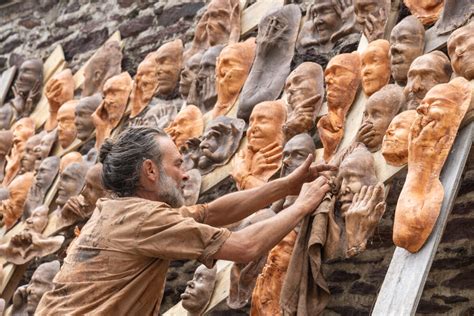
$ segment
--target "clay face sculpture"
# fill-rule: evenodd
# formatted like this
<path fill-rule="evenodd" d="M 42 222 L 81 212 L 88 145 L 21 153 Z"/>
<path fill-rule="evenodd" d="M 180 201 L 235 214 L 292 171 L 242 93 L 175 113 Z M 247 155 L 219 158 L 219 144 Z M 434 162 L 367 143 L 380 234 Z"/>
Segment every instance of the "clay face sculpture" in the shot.
<path fill-rule="evenodd" d="M 195 79 L 198 72 L 201 60 L 203 54 L 202 52 L 198 52 L 192 56 L 186 61 L 184 65 L 184 69 L 181 71 L 179 85 L 179 92 L 182 98 L 182 99 L 186 100 L 190 91 L 191 85 Z"/>
<path fill-rule="evenodd" d="M 248 78 L 243 87 L 239 100 L 239 105 L 237 117 L 243 119 L 248 122 L 252 110 L 256 104 L 264 101 L 275 100 L 281 93 L 290 70 L 290 66 L 293 54 L 301 17 L 301 12 L 298 6 L 294 4 L 284 6 L 280 9 L 265 16 L 260 22 L 258 28 L 256 57 Z"/>
<path fill-rule="evenodd" d="M 223 49 L 217 60 L 216 69 L 216 79 L 217 101 L 213 111 L 212 117 L 215 118 L 219 116 L 227 114 L 234 104 L 247 78 L 254 59 L 256 47 L 255 38 L 250 38 L 245 41 L 240 43 L 230 44 Z"/>
<path fill-rule="evenodd" d="M 84 188 L 81 193 L 84 198 L 86 205 L 94 207 L 98 199 L 106 195 L 106 191 L 102 184 L 102 164 L 98 163 L 89 169 L 86 175 Z"/>
<path fill-rule="evenodd" d="M 383 139 L 382 148 L 382 154 L 387 163 L 396 166 L 402 166 L 408 162 L 408 145 L 410 128 L 417 116 L 416 110 L 406 110 L 394 117 L 387 130 Z"/>
<path fill-rule="evenodd" d="M 77 135 L 77 131 L 75 123 L 75 110 L 77 103 L 78 105 L 78 100 L 72 100 L 67 102 L 59 109 L 58 114 L 58 137 L 59 143 L 62 148 L 66 148 L 70 146 L 75 140 Z"/>
<path fill-rule="evenodd" d="M 121 73 L 121 65 L 122 55 L 119 42 L 115 41 L 111 41 L 104 44 L 89 61 L 84 70 L 84 81 L 82 93 L 82 97 L 90 96 L 98 92 L 101 92 L 106 80 Z"/>
<path fill-rule="evenodd" d="M 197 73 L 196 78 L 193 82 L 187 100 L 187 104 L 192 104 L 198 106 L 204 114 L 214 107 L 217 100 L 216 87 L 216 62 L 217 58 L 224 47 L 224 45 L 218 45 L 210 48 L 205 52 L 201 59 L 199 69 Z"/>
<path fill-rule="evenodd" d="M 181 39 L 177 39 L 163 45 L 156 51 L 157 75 L 158 86 L 157 89 L 157 95 L 164 98 L 168 97 L 174 93 L 177 87 L 183 62 L 183 45 Z"/>
<path fill-rule="evenodd" d="M 287 102 L 290 110 L 287 121 L 283 128 L 287 140 L 295 135 L 301 133 L 308 132 L 315 127 L 316 116 L 319 113 L 324 95 L 323 71 L 320 65 L 310 62 L 304 62 L 297 67 L 289 76 L 286 81 L 285 88 L 285 92 L 287 96 Z"/>
<path fill-rule="evenodd" d="M 110 78 L 104 85 L 103 93 L 104 99 L 97 109 L 92 115 L 92 120 L 96 129 L 96 148 L 99 149 L 105 139 L 110 136 L 112 129 L 116 127 L 119 123 L 125 110 L 126 106 L 132 87 L 132 79 L 127 72 L 124 72 L 119 75 Z"/>
<path fill-rule="evenodd" d="M 426 0 L 422 1 L 408 0 L 403 1 L 408 8 L 412 14 L 420 20 L 423 25 L 428 25 L 432 24 L 436 22 L 443 8 L 444 0 Z"/>
<path fill-rule="evenodd" d="M 46 228 L 48 221 L 48 207 L 44 205 L 43 205 L 36 208 L 35 209 L 27 219 L 25 222 L 25 229 L 39 233 L 44 232 L 42 231 Z"/>
<path fill-rule="evenodd" d="M 10 131 L 0 131 L 0 181 L 2 181 L 5 173 L 6 157 L 10 151 L 12 147 L 13 141 L 13 133 Z"/>
<path fill-rule="evenodd" d="M 181 296 L 183 306 L 188 312 L 188 316 L 199 316 L 203 314 L 211 298 L 215 286 L 217 269 L 215 266 L 211 269 L 206 268 L 204 265 L 200 265 L 195 272 L 192 280 L 188 282 L 185 292 Z"/>
<path fill-rule="evenodd" d="M 61 172 L 65 170 L 65 168 L 71 164 L 76 162 L 79 163 L 83 162 L 83 158 L 81 154 L 78 152 L 70 152 L 62 157 L 60 161 L 59 171 Z"/>
<path fill-rule="evenodd" d="M 324 148 L 324 160 L 329 161 L 330 157 L 334 154 L 344 134 L 344 126 L 346 114 L 350 108 L 355 97 L 361 80 L 360 67 L 360 58 L 357 52 L 347 54 L 340 54 L 331 59 L 325 71 L 325 78 L 327 93 L 328 114 L 322 117 L 317 124 L 318 129 Z"/>
<path fill-rule="evenodd" d="M 386 22 L 390 11 L 390 0 L 354 0 L 354 9 L 356 16 L 357 21 L 362 27 L 363 32 L 369 42 L 382 38 L 384 34 Z"/>
<path fill-rule="evenodd" d="M 8 199 L 1 201 L 1 206 L 0 210 L 3 215 L 3 221 L 7 229 L 13 226 L 15 223 L 22 215 L 25 202 L 28 191 L 33 181 L 33 172 L 29 172 L 22 175 L 17 176 L 8 186 L 8 190 L 9 194 Z"/>
<path fill-rule="evenodd" d="M 283 150 L 282 164 L 281 173 L 281 177 L 285 177 L 291 173 L 305 161 L 309 154 L 314 154 L 315 146 L 313 140 L 309 134 L 303 133 L 295 136 L 288 141 L 285 146 Z"/>
<path fill-rule="evenodd" d="M 390 78 L 390 60 L 389 51 L 390 45 L 388 41 L 382 39 L 371 42 L 361 55 L 362 75 L 362 86 L 364 93 L 368 96 L 379 90 L 389 82 Z"/>
<path fill-rule="evenodd" d="M 192 105 L 188 105 L 177 115 L 175 119 L 168 127 L 164 129 L 166 133 L 170 136 L 175 143 L 178 148 L 181 148 L 181 146 L 185 145 L 186 140 L 191 138 L 200 136 L 203 132 L 204 124 L 201 111 L 196 106 Z"/>
<path fill-rule="evenodd" d="M 333 48 L 337 40 L 349 34 L 356 32 L 355 25 L 355 21 L 354 8 L 352 2 L 328 0 L 323 0 L 311 4 L 308 9 L 305 22 L 299 34 L 296 46 L 297 53 L 304 53 L 311 49 L 317 54 L 329 53 Z"/>
<path fill-rule="evenodd" d="M 397 84 L 404 86 L 407 80 L 407 74 L 412 61 L 417 57 L 423 54 L 424 47 L 425 33 L 424 27 L 418 19 L 413 16 L 408 16 L 398 23 L 392 30 L 390 37 L 391 70 L 392 76 Z"/>
<path fill-rule="evenodd" d="M 444 189 L 439 179 L 440 173 L 454 140 L 461 121 L 466 112 L 470 102 L 471 90 L 469 83 L 463 77 L 458 77 L 446 84 L 440 84 L 432 88 L 426 95 L 417 109 L 418 115 L 410 129 L 408 151 L 408 170 L 407 177 L 399 198 L 396 209 L 393 233 L 393 240 L 396 245 L 404 248 L 411 252 L 417 252 L 423 246 L 430 234 L 439 214 L 441 205 L 444 195 Z"/>
<path fill-rule="evenodd" d="M 50 114 L 45 124 L 44 129 L 49 132 L 57 126 L 57 114 L 60 107 L 66 102 L 73 99 L 74 95 L 74 82 L 71 70 L 70 69 L 66 69 L 54 75 L 47 83 L 45 89 L 45 94 L 49 104 L 49 112 Z"/>
<path fill-rule="evenodd" d="M 36 157 L 34 153 L 34 148 L 40 144 L 42 137 L 44 137 L 46 133 L 47 132 L 42 132 L 42 133 L 34 135 L 27 140 L 25 145 L 25 149 L 23 155 L 23 156 L 20 161 L 20 174 L 31 171 L 34 171 L 34 168 Z"/>
<path fill-rule="evenodd" d="M 16 114 L 13 108 L 10 103 L 7 103 L 2 106 L 0 106 L 0 130 L 8 130 L 12 124 L 13 121 L 16 115 Z"/>
<path fill-rule="evenodd" d="M 73 163 L 68 166 L 61 172 L 60 177 L 57 196 L 56 203 L 61 208 L 67 201 L 71 197 L 80 193 L 84 184 L 85 178 L 87 171 L 87 165 L 83 163 Z"/>
<path fill-rule="evenodd" d="M 402 88 L 395 84 L 391 84 L 384 87 L 372 95 L 367 101 L 362 123 L 358 132 L 356 140 L 359 142 L 364 143 L 369 151 L 374 152 L 380 149 L 384 135 L 390 123 L 396 114 L 398 113 L 405 101 Z"/>
<path fill-rule="evenodd" d="M 201 184 L 201 175 L 198 169 L 192 169 L 186 172 L 188 173 L 189 179 L 184 183 L 183 196 L 185 201 L 184 205 L 189 205 L 187 206 L 195 205 L 198 201 Z"/>
<path fill-rule="evenodd" d="M 200 147 L 201 139 L 199 138 L 191 138 L 186 141 L 184 146 L 180 148 L 183 158 L 183 166 L 184 170 L 190 170 L 198 167 L 198 165 L 199 161 L 202 156 L 202 153 Z"/>
<path fill-rule="evenodd" d="M 286 119 L 286 108 L 282 100 L 276 101 L 268 101 L 260 103 L 255 107 L 250 118 L 249 126 L 247 133 L 248 144 L 238 154 L 235 160 L 234 170 L 232 175 L 237 183 L 238 188 L 242 190 L 259 186 L 267 182 L 272 175 L 280 168 L 281 163 L 283 139 L 282 127 Z"/>
<path fill-rule="evenodd" d="M 404 93 L 406 98 L 407 104 L 406 108 L 409 110 L 416 109 L 429 90 L 436 85 L 442 83 L 447 83 L 451 77 L 452 71 L 448 57 L 443 53 L 439 51 L 435 51 L 416 58 L 412 63 L 409 69 L 407 84 L 404 89 Z"/>
<path fill-rule="evenodd" d="M 198 168 L 202 174 L 207 174 L 213 170 L 218 166 L 225 165 L 231 158 L 238 149 L 243 133 L 245 127 L 245 123 L 243 120 L 220 116 L 209 123 L 202 137 L 199 147 L 200 147 L 201 155 L 198 162 Z"/>
<path fill-rule="evenodd" d="M 146 56 L 144 60 L 139 64 L 133 85 L 133 87 L 130 98 L 131 106 L 131 110 L 130 117 L 133 118 L 143 111 L 153 97 L 159 84 L 158 79 L 158 64 L 157 62 L 158 52 L 152 52 Z"/>
<path fill-rule="evenodd" d="M 474 37 L 471 35 L 474 34 L 474 22 L 472 22 L 467 25 L 458 29 L 451 34 L 448 40 L 448 53 L 451 60 L 451 64 L 456 74 L 462 76 L 468 80 L 474 79 Z"/>
<path fill-rule="evenodd" d="M 147 125 L 153 127 L 163 129 L 167 127 L 175 118 L 177 114 L 177 109 L 175 104 L 167 102 L 163 100 L 159 100 L 159 102 L 149 109 L 144 117 Z"/>
<path fill-rule="evenodd" d="M 91 135 L 94 129 L 94 125 L 91 116 L 96 110 L 102 101 L 102 98 L 100 94 L 97 94 L 80 99 L 75 108 L 75 124 L 77 132 L 77 138 L 84 141 Z"/>
<path fill-rule="evenodd" d="M 28 116 L 34 109 L 41 96 L 43 81 L 43 64 L 41 60 L 37 59 L 31 59 L 23 62 L 19 69 L 18 76 L 13 86 L 14 98 L 8 102 L 14 109 L 19 117 Z"/>
<path fill-rule="evenodd" d="M 34 314 L 39 303 L 43 295 L 47 292 L 53 289 L 53 280 L 55 276 L 59 271 L 60 267 L 60 262 L 56 260 L 51 262 L 41 264 L 36 270 L 33 275 L 29 284 L 26 290 L 27 294 L 27 306 L 26 310 L 29 315 Z"/>
<path fill-rule="evenodd" d="M 55 142 L 57 137 L 57 131 L 53 130 L 42 137 L 40 143 L 33 150 L 36 157 L 35 164 L 35 171 L 38 169 L 43 159 L 47 158 L 48 157 Z"/>

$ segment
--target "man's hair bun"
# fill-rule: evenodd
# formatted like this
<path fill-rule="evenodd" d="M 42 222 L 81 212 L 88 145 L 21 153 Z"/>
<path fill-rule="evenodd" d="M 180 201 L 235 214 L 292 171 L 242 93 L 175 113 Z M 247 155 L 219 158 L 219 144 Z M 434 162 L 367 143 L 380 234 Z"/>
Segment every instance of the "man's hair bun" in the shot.
<path fill-rule="evenodd" d="M 102 163 L 103 164 L 105 160 L 111 151 L 113 147 L 114 144 L 113 141 L 109 138 L 105 140 L 100 149 L 99 158 L 100 163 Z"/>

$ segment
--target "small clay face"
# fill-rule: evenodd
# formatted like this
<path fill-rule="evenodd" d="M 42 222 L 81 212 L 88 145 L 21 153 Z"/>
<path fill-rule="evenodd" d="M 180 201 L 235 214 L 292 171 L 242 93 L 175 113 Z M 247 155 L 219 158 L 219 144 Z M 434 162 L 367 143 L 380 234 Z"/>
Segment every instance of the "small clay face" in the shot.
<path fill-rule="evenodd" d="M 354 9 L 357 21 L 363 28 L 363 33 L 367 38 L 369 42 L 383 37 L 386 22 L 390 8 L 390 0 L 354 0 Z"/>
<path fill-rule="evenodd" d="M 282 130 L 281 128 L 286 119 L 286 111 L 282 101 L 267 101 L 258 104 L 252 112 L 249 122 L 249 127 L 247 131 L 248 144 L 252 151 L 259 151 L 274 142 L 282 143 Z"/>
<path fill-rule="evenodd" d="M 110 78 L 121 73 L 121 65 L 122 55 L 119 42 L 115 41 L 111 41 L 104 44 L 90 60 L 84 70 L 84 82 L 83 86 L 82 97 L 89 96 L 101 91 L 106 81 Z"/>
<path fill-rule="evenodd" d="M 28 139 L 25 145 L 25 149 L 23 155 L 23 156 L 20 161 L 20 173 L 24 173 L 26 172 L 33 171 L 34 169 L 35 164 L 36 156 L 34 153 L 34 148 L 39 145 L 42 138 L 45 134 L 46 133 L 39 133 L 41 134 L 34 135 Z"/>
<path fill-rule="evenodd" d="M 81 193 L 85 200 L 86 204 L 94 206 L 99 198 L 105 196 L 106 192 L 102 184 L 102 164 L 98 163 L 88 170 L 85 179 L 85 185 Z"/>
<path fill-rule="evenodd" d="M 49 131 L 57 126 L 57 113 L 60 107 L 66 102 L 73 99 L 74 93 L 74 82 L 71 70 L 70 69 L 66 69 L 54 75 L 47 83 L 45 89 L 45 93 L 48 100 L 50 116 L 45 124 L 45 130 Z"/>
<path fill-rule="evenodd" d="M 53 289 L 54 286 L 52 282 L 55 276 L 59 272 L 60 266 L 59 261 L 56 260 L 51 262 L 41 264 L 35 271 L 27 288 L 27 311 L 29 315 L 33 315 L 35 312 L 40 300 L 45 293 Z"/>
<path fill-rule="evenodd" d="M 399 85 L 405 85 L 409 68 L 413 60 L 417 57 L 423 54 L 424 46 L 425 31 L 423 26 L 415 16 L 408 16 L 396 25 L 392 30 L 390 37 L 391 69 L 392 76 Z"/>
<path fill-rule="evenodd" d="M 60 206 L 64 205 L 70 197 L 79 194 L 84 184 L 85 177 L 87 170 L 87 166 L 82 163 L 73 163 L 68 166 L 61 172 L 56 203 Z"/>
<path fill-rule="evenodd" d="M 117 126 L 124 112 L 131 89 L 131 76 L 127 73 L 123 73 L 119 75 L 111 78 L 105 83 L 103 92 L 104 96 L 103 102 L 99 108 L 103 108 L 107 114 L 107 118 L 110 123 L 113 127 Z"/>
<path fill-rule="evenodd" d="M 416 58 L 412 63 L 409 69 L 407 84 L 404 89 L 405 96 L 407 100 L 407 110 L 416 109 L 429 90 L 436 85 L 441 83 L 445 83 L 449 81 L 452 71 L 449 60 L 445 54 L 439 51 L 435 51 Z"/>
<path fill-rule="evenodd" d="M 460 75 L 469 80 L 474 79 L 474 37 L 471 35 L 474 34 L 474 22 L 472 22 L 467 25 L 458 29 L 451 34 L 448 40 L 448 53 L 451 60 L 451 64 L 456 74 Z"/>
<path fill-rule="evenodd" d="M 173 93 L 176 88 L 179 78 L 183 60 L 183 45 L 181 39 L 177 39 L 163 45 L 155 52 L 157 53 L 156 60 L 158 70 L 157 75 L 158 84 L 157 91 L 158 95 L 167 96 Z"/>
<path fill-rule="evenodd" d="M 1 201 L 1 207 L 0 209 L 3 214 L 4 223 L 7 228 L 10 228 L 21 216 L 23 212 L 23 209 L 28 191 L 33 181 L 33 172 L 29 172 L 22 175 L 17 176 L 8 186 L 8 199 Z"/>
<path fill-rule="evenodd" d="M 387 130 L 384 137 L 381 150 L 384 157 L 387 162 L 392 165 L 399 166 L 406 164 L 408 160 L 408 140 L 410 129 L 417 116 L 416 110 L 407 110 L 394 117 Z"/>
<path fill-rule="evenodd" d="M 305 161 L 309 154 L 314 154 L 315 146 L 313 140 L 309 134 L 303 133 L 304 134 L 299 134 L 290 139 L 283 149 L 283 156 L 282 161 L 283 163 L 281 171 L 281 177 L 285 177 L 291 173 Z"/>
<path fill-rule="evenodd" d="M 96 94 L 88 97 L 81 98 L 77 104 L 75 108 L 75 124 L 77 132 L 77 138 L 83 141 L 87 139 L 90 136 L 94 129 L 94 125 L 91 116 L 96 110 L 102 101 L 102 98 L 100 94 Z"/>
<path fill-rule="evenodd" d="M 53 181 L 58 171 L 60 159 L 58 157 L 52 156 L 53 157 L 48 157 L 43 160 L 40 165 L 37 171 L 35 185 L 43 189 L 41 190 L 45 192 L 49 187 Z"/>
<path fill-rule="evenodd" d="M 181 293 L 182 304 L 185 309 L 192 315 L 202 315 L 209 302 L 213 292 L 216 280 L 216 274 L 217 270 L 216 267 L 211 269 L 207 269 L 204 265 L 200 265 L 196 270 L 193 279 L 187 283 L 186 291 L 182 295 Z"/>
<path fill-rule="evenodd" d="M 34 130 L 35 126 L 33 120 L 29 118 L 24 118 L 17 121 L 13 127 L 13 141 L 14 145 L 17 145 L 21 143 L 24 144 L 33 134 L 34 136 Z"/>
<path fill-rule="evenodd" d="M 131 95 L 131 114 L 130 114 L 132 118 L 138 115 L 149 103 L 153 97 L 159 84 L 157 79 L 158 71 L 158 66 L 157 62 L 158 52 L 152 52 L 146 56 L 144 60 L 139 64 L 135 78 L 133 87 Z"/>
<path fill-rule="evenodd" d="M 24 61 L 19 69 L 18 76 L 14 84 L 13 90 L 15 95 L 14 99 L 9 102 L 13 106 L 20 117 L 29 115 L 34 109 L 34 107 L 39 100 L 41 96 L 43 80 L 43 65 L 41 60 L 37 59 L 33 59 Z"/>
<path fill-rule="evenodd" d="M 187 98 L 191 87 L 192 82 L 194 81 L 199 70 L 201 59 L 203 55 L 203 52 L 198 52 L 186 61 L 184 68 L 181 72 L 180 77 L 179 88 L 179 92 L 184 100 Z"/>
<path fill-rule="evenodd" d="M 26 221 L 26 229 L 40 233 L 46 228 L 48 221 L 48 207 L 44 205 L 42 205 L 34 210 L 31 215 Z"/>
<path fill-rule="evenodd" d="M 397 85 L 394 84 L 386 86 L 379 91 L 373 94 L 367 101 L 362 124 L 357 135 L 357 141 L 364 143 L 369 151 L 374 152 L 378 150 L 381 146 L 383 137 L 393 117 L 398 113 L 405 101 L 402 88 Z"/>
<path fill-rule="evenodd" d="M 0 181 L 3 180 L 4 174 L 5 169 L 6 157 L 10 151 L 13 143 L 13 133 L 10 131 L 0 131 Z"/>
<path fill-rule="evenodd" d="M 198 167 L 202 174 L 205 174 L 211 171 L 217 166 L 225 164 L 231 158 L 238 148 L 242 137 L 245 124 L 243 120 L 220 116 L 209 123 L 203 135 L 199 146 L 200 148 L 201 155 L 198 161 Z"/>
<path fill-rule="evenodd" d="M 66 148 L 72 144 L 76 138 L 77 134 L 77 131 L 75 123 L 75 109 L 78 102 L 77 100 L 71 100 L 66 103 L 59 109 L 58 114 L 58 139 L 60 144 L 62 148 Z"/>
<path fill-rule="evenodd" d="M 361 56 L 362 72 L 362 87 L 366 95 L 370 96 L 375 92 L 379 90 L 389 82 L 390 78 L 390 64 L 389 49 L 390 45 L 388 41 L 384 40 L 378 40 L 371 42 Z"/>
<path fill-rule="evenodd" d="M 40 142 L 39 145 L 35 146 L 33 150 L 36 158 L 35 163 L 35 171 L 39 167 L 43 159 L 44 159 L 49 156 L 49 154 L 57 137 L 57 133 L 55 129 L 42 137 Z"/>
<path fill-rule="evenodd" d="M 191 138 L 200 136 L 202 133 L 204 124 L 201 111 L 197 107 L 193 105 L 189 105 L 177 115 L 175 119 L 165 130 L 166 133 L 168 133 L 175 143 L 178 148 L 181 148 L 181 146 L 185 145 L 186 140 Z"/>
<path fill-rule="evenodd" d="M 194 205 L 197 203 L 199 197 L 199 193 L 201 185 L 201 176 L 200 172 L 196 169 L 194 169 L 187 171 L 188 177 L 188 179 L 184 184 L 183 195 L 185 202 L 184 204 L 189 206 Z"/>
<path fill-rule="evenodd" d="M 14 115 L 14 111 L 12 106 L 9 106 L 11 105 L 7 103 L 2 106 L 0 106 L 0 130 L 6 130 L 10 128 Z"/>
<path fill-rule="evenodd" d="M 411 13 L 419 19 L 424 25 L 428 25 L 434 23 L 438 18 L 443 8 L 444 0 L 425 0 L 421 1 L 409 0 L 403 0 L 404 4 L 407 6 Z"/>

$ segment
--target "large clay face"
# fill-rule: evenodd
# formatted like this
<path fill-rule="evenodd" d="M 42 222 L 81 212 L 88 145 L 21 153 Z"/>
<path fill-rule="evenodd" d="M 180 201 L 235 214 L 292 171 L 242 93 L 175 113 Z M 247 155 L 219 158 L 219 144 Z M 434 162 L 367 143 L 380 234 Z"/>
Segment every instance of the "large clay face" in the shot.
<path fill-rule="evenodd" d="M 205 174 L 211 171 L 217 166 L 225 164 L 231 158 L 238 148 L 242 137 L 245 124 L 243 120 L 220 116 L 209 123 L 203 135 L 199 146 L 200 148 L 201 156 L 198 162 L 198 167 L 202 174 Z"/>
<path fill-rule="evenodd" d="M 58 114 L 58 139 L 60 144 L 62 148 L 66 148 L 72 144 L 76 138 L 77 134 L 77 131 L 75 123 L 75 109 L 78 102 L 77 100 L 71 100 L 66 103 L 59 109 Z"/>
<path fill-rule="evenodd" d="M 197 169 L 193 169 L 188 171 L 187 170 L 188 177 L 189 177 L 187 181 L 185 181 L 183 191 L 183 197 L 185 202 L 184 205 L 189 205 L 187 206 L 195 205 L 198 201 L 201 184 L 201 174 Z"/>
<path fill-rule="evenodd" d="M 401 113 L 394 117 L 387 130 L 384 137 L 381 150 L 384 157 L 387 162 L 392 165 L 399 166 L 406 164 L 408 160 L 408 140 L 410 129 L 417 116 L 416 110 L 408 110 Z"/>
<path fill-rule="evenodd" d="M 383 137 L 392 119 L 399 111 L 404 103 L 404 97 L 402 88 L 394 84 L 386 86 L 379 91 L 373 94 L 367 101 L 362 124 L 357 135 L 357 141 L 364 143 L 369 151 L 374 152 L 378 150 L 381 146 Z"/>
<path fill-rule="evenodd" d="M 175 143 L 178 148 L 181 148 L 181 146 L 185 145 L 186 140 L 191 138 L 200 136 L 202 133 L 204 124 L 201 111 L 197 107 L 193 105 L 189 105 L 177 115 L 175 119 L 165 130 L 166 133 L 168 133 Z"/>
<path fill-rule="evenodd" d="M 375 92 L 379 90 L 389 82 L 390 78 L 390 64 L 389 49 L 390 45 L 388 41 L 384 40 L 377 40 L 370 43 L 366 49 L 361 55 L 362 73 L 362 87 L 366 95 L 370 96 Z"/>
<path fill-rule="evenodd" d="M 55 141 L 56 141 L 57 135 L 57 134 L 56 130 L 53 130 L 42 137 L 40 143 L 33 150 L 36 158 L 35 165 L 35 171 L 38 168 L 42 160 L 49 156 L 49 152 L 50 153 Z"/>
<path fill-rule="evenodd" d="M 121 73 L 121 65 L 122 55 L 120 45 L 117 41 L 110 41 L 112 42 L 105 43 L 90 60 L 84 71 L 84 82 L 83 86 L 82 97 L 89 96 L 102 91 L 105 82 L 110 78 Z"/>
<path fill-rule="evenodd" d="M 303 133 L 304 134 L 299 134 L 290 139 L 283 149 L 283 156 L 282 161 L 283 163 L 281 171 L 281 177 L 287 176 L 289 174 L 302 164 L 305 161 L 309 154 L 314 154 L 315 146 L 313 140 L 309 134 Z"/>
<path fill-rule="evenodd" d="M 369 42 L 383 37 L 385 28 L 386 21 L 389 14 L 390 8 L 390 0 L 354 0 L 354 9 L 358 23 L 362 26 L 364 35 L 365 35 Z"/>
<path fill-rule="evenodd" d="M 81 193 L 81 194 L 84 197 L 86 204 L 94 206 L 99 198 L 105 196 L 106 191 L 102 184 L 102 164 L 98 163 L 88 170 L 85 179 L 85 185 Z"/>
<path fill-rule="evenodd" d="M 456 74 L 460 75 L 469 80 L 474 79 L 474 36 L 472 36 L 474 33 L 474 22 L 472 22 L 467 25 L 458 29 L 451 34 L 448 40 L 448 53 L 451 60 L 451 64 Z"/>
<path fill-rule="evenodd" d="M 434 23 L 438 18 L 443 8 L 444 0 L 424 0 L 420 1 L 412 0 L 403 0 L 404 4 L 407 6 L 411 13 L 419 19 L 424 25 L 428 25 Z"/>
<path fill-rule="evenodd" d="M 282 127 L 286 119 L 286 110 L 284 106 L 283 101 L 279 100 L 280 101 L 268 101 L 260 103 L 253 109 L 249 122 L 249 127 L 247 131 L 248 144 L 250 149 L 255 152 L 264 148 L 274 142 L 283 143 Z"/>
<path fill-rule="evenodd" d="M 60 160 L 58 157 L 52 156 L 53 157 L 48 157 L 43 160 L 38 168 L 35 180 L 35 185 L 40 188 L 45 193 L 53 181 L 58 171 L 59 167 Z"/>
<path fill-rule="evenodd" d="M 79 194 L 84 184 L 85 177 L 87 170 L 87 166 L 83 163 L 73 163 L 68 166 L 61 172 L 56 203 L 60 206 L 64 205 L 70 197 Z"/>
<path fill-rule="evenodd" d="M 59 262 L 58 260 L 50 262 L 41 264 L 35 271 L 27 288 L 27 311 L 29 315 L 33 315 L 43 295 L 48 291 L 52 290 L 54 286 L 52 282 L 55 276 L 59 272 L 60 266 Z"/>
<path fill-rule="evenodd" d="M 155 93 L 159 83 L 157 79 L 158 73 L 158 66 L 157 62 L 158 52 L 152 52 L 146 56 L 144 60 L 139 64 L 135 78 L 131 95 L 131 113 L 130 115 L 132 118 L 138 115 L 149 103 L 153 97 Z"/>
<path fill-rule="evenodd" d="M 44 205 L 42 205 L 34 210 L 29 218 L 25 221 L 26 225 L 26 229 L 40 233 L 46 228 L 48 221 L 48 207 Z"/>
<path fill-rule="evenodd" d="M 439 51 L 435 51 L 416 58 L 412 63 L 409 69 L 407 84 L 404 89 L 405 96 L 407 100 L 407 110 L 416 109 L 429 90 L 436 85 L 441 83 L 445 83 L 449 81 L 452 71 L 449 60 L 445 54 Z"/>
<path fill-rule="evenodd" d="M 34 169 L 35 164 L 36 156 L 34 152 L 34 148 L 40 144 L 42 138 L 45 134 L 44 133 L 40 133 L 33 136 L 28 139 L 25 145 L 25 149 L 23 155 L 23 156 L 20 161 L 20 173 L 24 173 L 26 172 L 33 171 Z"/>
<path fill-rule="evenodd" d="M 75 124 L 77 132 L 77 138 L 83 141 L 87 139 L 90 136 L 94 129 L 94 125 L 91 116 L 96 110 L 102 101 L 102 98 L 100 94 L 94 94 L 96 95 L 85 97 L 80 99 L 75 108 Z"/>
<path fill-rule="evenodd" d="M 179 78 L 183 60 L 183 45 L 181 39 L 177 39 L 163 45 L 156 51 L 157 54 L 156 58 L 157 68 L 158 69 L 157 74 L 158 85 L 157 90 L 157 94 L 165 97 L 173 93 L 176 88 Z"/>
<path fill-rule="evenodd" d="M 409 68 L 413 60 L 417 57 L 423 54 L 424 46 L 425 31 L 423 25 L 413 16 L 408 16 L 396 25 L 392 30 L 390 37 L 391 69 L 392 76 L 399 85 L 405 85 Z"/>
<path fill-rule="evenodd" d="M 4 158 L 7 156 L 11 149 L 13 142 L 13 133 L 10 131 L 0 131 L 0 181 L 3 180 L 5 168 L 6 159 Z"/>
<path fill-rule="evenodd" d="M 208 304 L 213 293 L 216 280 L 216 274 L 217 270 L 215 266 L 213 269 L 207 269 L 204 265 L 200 265 L 195 271 L 193 279 L 187 283 L 187 287 L 185 291 L 181 296 L 182 302 L 183 307 L 192 315 L 201 315 L 204 311 Z"/>
<path fill-rule="evenodd" d="M 202 58 L 203 54 L 202 52 L 198 52 L 188 59 L 184 65 L 184 69 L 181 72 L 180 77 L 179 88 L 179 92 L 184 100 L 187 98 L 191 87 L 192 82 L 194 81 L 199 70 L 200 63 Z"/>
<path fill-rule="evenodd" d="M 54 75 L 47 83 L 45 89 L 45 94 L 48 100 L 50 116 L 45 124 L 45 129 L 48 131 L 52 130 L 53 128 L 57 126 L 57 120 L 56 115 L 61 105 L 68 101 L 73 99 L 74 93 L 74 82 L 71 70 L 70 69 L 66 69 Z"/>

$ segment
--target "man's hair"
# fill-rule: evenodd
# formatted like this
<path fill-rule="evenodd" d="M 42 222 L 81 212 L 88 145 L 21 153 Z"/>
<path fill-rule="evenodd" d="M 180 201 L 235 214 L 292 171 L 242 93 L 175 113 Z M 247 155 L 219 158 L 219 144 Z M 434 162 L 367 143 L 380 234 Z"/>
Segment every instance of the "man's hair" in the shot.
<path fill-rule="evenodd" d="M 161 168 L 162 154 L 157 141 L 157 136 L 162 136 L 166 138 L 167 134 L 161 130 L 154 128 L 141 126 L 139 127 L 129 127 L 120 134 L 116 140 L 106 139 L 100 150 L 99 156 L 99 160 L 102 164 L 102 179 L 104 187 L 120 197 L 133 196 L 136 192 L 139 180 L 141 167 L 145 159 L 150 159 Z"/>

